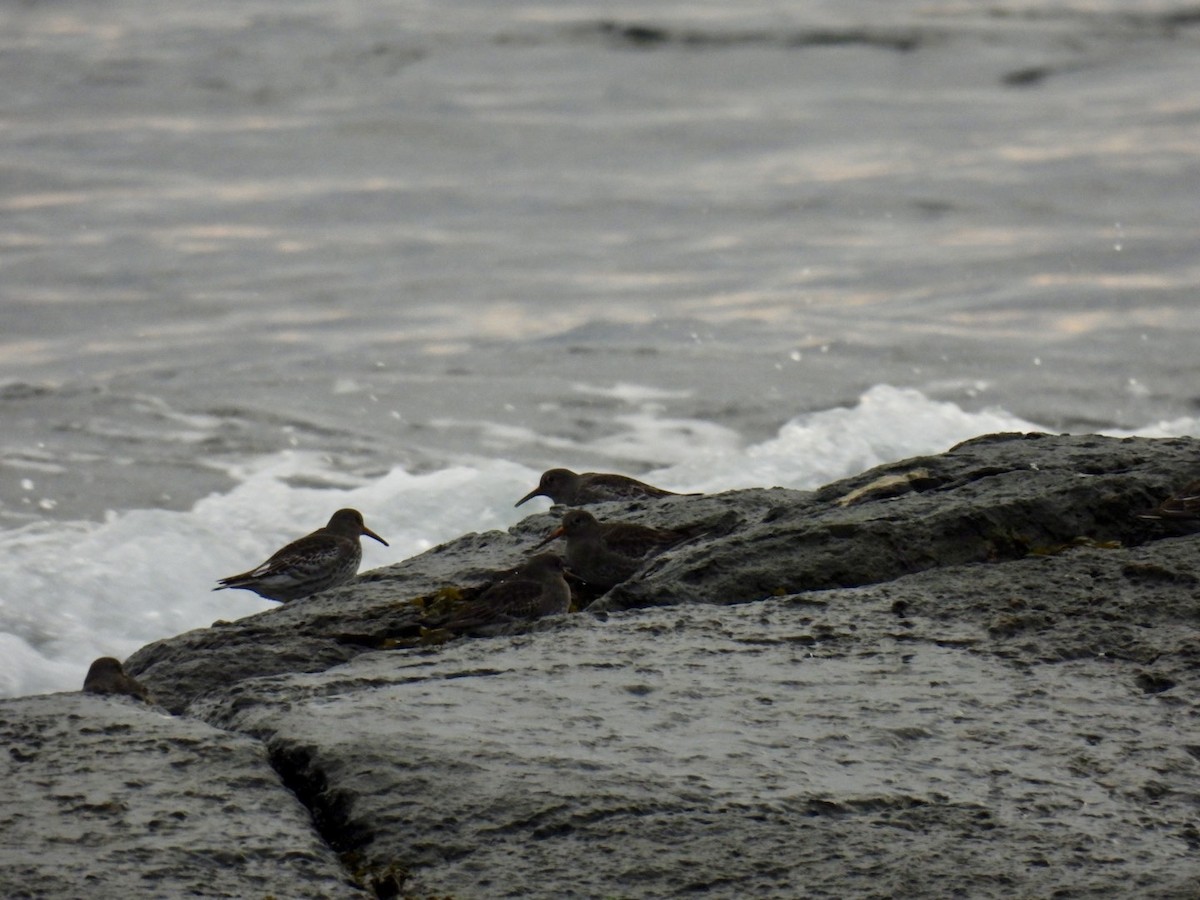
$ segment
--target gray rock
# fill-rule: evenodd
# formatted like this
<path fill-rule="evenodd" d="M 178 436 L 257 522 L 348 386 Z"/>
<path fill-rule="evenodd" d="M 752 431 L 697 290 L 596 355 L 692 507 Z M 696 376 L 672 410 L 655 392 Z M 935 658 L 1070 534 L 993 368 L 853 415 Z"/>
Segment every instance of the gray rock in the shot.
<path fill-rule="evenodd" d="M 895 612 L 896 599 L 926 597 L 930 572 L 886 586 L 799 595 L 733 607 L 684 606 L 613 614 L 602 622 L 578 615 L 527 637 L 452 644 L 433 654 L 373 652 L 324 675 L 282 676 L 245 683 L 198 702 L 192 711 L 220 725 L 259 736 L 323 822 L 336 849 L 355 854 L 366 871 L 402 867 L 411 872 L 414 893 L 460 897 L 748 897 L 1049 896 L 1087 888 L 1094 896 L 1188 896 L 1200 871 L 1195 856 L 1196 750 L 1179 726 L 1196 713 L 1193 699 L 1171 693 L 1195 688 L 1195 631 L 1179 634 L 1171 613 L 1141 625 L 1160 646 L 1157 659 L 1121 657 L 1126 628 L 1074 638 L 1064 627 L 1045 649 L 1026 648 L 1030 636 L 989 635 L 987 609 L 1009 599 L 990 582 L 959 600 L 979 621 Z M 1179 580 L 1158 585 L 1180 600 L 1200 568 L 1190 559 Z M 1029 565 L 1067 579 L 1073 562 L 1053 556 Z M 1118 579 L 1122 562 L 1097 559 Z M 958 573 L 964 588 L 976 578 L 971 566 Z"/>
<path fill-rule="evenodd" d="M 330 898 L 368 896 L 352 885 L 341 862 L 315 832 L 308 811 L 282 786 L 260 743 L 188 718 L 174 717 L 130 699 L 68 693 L 0 701 L 0 732 L 6 751 L 0 758 L 4 797 L 0 812 L 0 897 L 15 898 L 247 897 Z"/>
<path fill-rule="evenodd" d="M 1138 543 L 1165 532 L 1161 524 L 1133 516 L 1194 476 L 1200 459 L 1195 441 L 1011 434 L 978 438 L 943 454 L 884 466 L 813 492 L 767 489 L 592 506 L 596 516 L 666 526 L 724 517 L 738 523 L 709 540 L 697 540 L 650 561 L 639 575 L 600 598 L 591 608 L 595 611 L 695 602 L 734 604 L 793 593 L 884 582 L 913 572 L 975 561 L 997 562 L 1053 550 L 1078 539 Z M 528 518 L 507 533 L 470 534 L 396 565 L 366 573 L 353 584 L 232 623 L 223 623 L 150 645 L 129 658 L 127 669 L 146 683 L 157 700 L 176 712 L 208 690 L 260 675 L 322 671 L 365 652 L 410 641 L 417 632 L 418 609 L 411 600 L 447 588 L 478 589 L 491 573 L 510 568 L 557 524 L 557 517 L 545 514 Z M 839 501 L 888 478 L 902 478 L 905 484 L 868 493 L 844 507 Z"/>
<path fill-rule="evenodd" d="M 922 570 L 971 562 L 996 562 L 1054 550 L 1075 540 L 1140 542 L 1162 531 L 1131 515 L 1166 495 L 1200 467 L 1195 440 L 1114 439 L 1091 435 L 1003 434 L 970 440 L 939 456 L 904 460 L 827 486 L 807 498 L 780 503 L 724 540 L 694 543 L 674 554 L 650 576 L 624 584 L 609 594 L 602 605 L 609 609 L 688 602 L 730 603 L 796 592 L 879 583 Z M 890 479 L 898 482 L 843 506 L 838 502 L 869 486 Z"/>
<path fill-rule="evenodd" d="M 775 897 L 1010 896 L 1192 897 L 1200 874 L 1195 724 L 1200 663 L 1200 527 L 1133 516 L 1197 476 L 1200 441 L 1000 434 L 968 442 L 942 455 L 885 466 L 812 492 L 766 489 L 591 507 L 597 515 L 668 527 L 711 517 L 724 527 L 649 561 L 642 571 L 576 615 L 537 621 L 527 633 L 495 638 L 422 644 L 413 598 L 448 588 L 468 594 L 520 560 L 557 522 L 553 515 L 532 516 L 506 533 L 470 535 L 323 595 L 144 647 L 125 666 L 174 710 L 260 742 L 280 779 L 310 811 L 315 828 L 355 881 L 380 896 L 527 897 Z M 133 772 L 149 750 L 123 757 Z M 46 750 L 71 743 L 63 733 Z"/>

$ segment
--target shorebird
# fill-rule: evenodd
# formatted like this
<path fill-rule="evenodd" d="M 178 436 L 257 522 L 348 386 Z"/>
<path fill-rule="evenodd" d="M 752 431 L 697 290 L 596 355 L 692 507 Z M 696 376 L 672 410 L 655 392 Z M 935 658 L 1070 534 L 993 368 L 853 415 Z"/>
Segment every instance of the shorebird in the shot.
<path fill-rule="evenodd" d="M 346 583 L 356 575 L 362 556 L 360 537 L 366 535 L 388 547 L 388 542 L 365 526 L 361 513 L 353 509 L 341 509 L 334 513 L 327 525 L 285 546 L 256 568 L 240 574 L 221 579 L 214 590 L 236 588 L 249 590 L 268 600 L 283 602 L 299 599 Z"/>
<path fill-rule="evenodd" d="M 606 541 L 601 523 L 590 513 L 584 510 L 574 509 L 568 511 L 563 517 L 561 526 L 549 535 L 547 541 L 564 535 L 566 539 L 566 564 L 572 574 L 595 588 L 607 589 L 629 579 L 642 565 L 641 554 L 631 555 L 617 551 Z M 650 547 L 643 542 L 644 551 L 649 552 Z"/>
<path fill-rule="evenodd" d="M 632 522 L 600 522 L 599 526 L 604 545 L 610 550 L 623 555 L 640 559 L 655 551 L 664 550 L 707 533 L 722 523 L 716 522 L 698 522 L 671 529 L 661 529 Z M 531 549 L 539 549 L 565 534 L 564 528 L 560 526 Z"/>
<path fill-rule="evenodd" d="M 1183 520 L 1200 519 L 1200 480 L 1196 480 L 1187 484 L 1183 489 L 1164 500 L 1154 508 L 1136 514 L 1139 518 Z"/>
<path fill-rule="evenodd" d="M 605 473 L 578 473 L 562 468 L 554 468 L 543 473 L 536 488 L 518 501 L 516 507 L 537 496 L 549 497 L 553 503 L 573 506 L 613 500 L 629 500 L 678 496 L 675 492 L 653 486 L 624 475 Z"/>
<path fill-rule="evenodd" d="M 550 552 L 531 557 L 508 576 L 490 587 L 475 599 L 461 605 L 444 616 L 425 621 L 424 625 L 459 632 L 501 628 L 505 626 L 550 615 L 564 614 L 569 611 L 571 596 L 570 589 L 564 578 L 565 567 L 562 558 Z"/>
<path fill-rule="evenodd" d="M 88 693 L 103 694 L 117 694 L 130 696 L 147 702 L 151 699 L 145 686 L 132 677 L 126 674 L 120 661 L 111 657 L 103 657 L 95 660 L 89 668 L 83 684 L 83 691 Z"/>

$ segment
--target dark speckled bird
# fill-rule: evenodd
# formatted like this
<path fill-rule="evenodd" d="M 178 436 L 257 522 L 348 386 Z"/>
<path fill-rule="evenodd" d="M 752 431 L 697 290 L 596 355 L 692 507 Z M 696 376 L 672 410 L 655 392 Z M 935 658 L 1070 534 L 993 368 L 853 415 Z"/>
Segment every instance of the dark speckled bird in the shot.
<path fill-rule="evenodd" d="M 1186 485 L 1182 490 L 1170 496 L 1152 509 L 1137 513 L 1138 517 L 1150 519 L 1191 520 L 1200 520 L 1200 480 L 1195 480 Z"/>
<path fill-rule="evenodd" d="M 590 513 L 584 510 L 572 509 L 563 516 L 561 527 L 551 534 L 549 540 L 563 535 L 566 539 L 566 563 L 571 573 L 593 587 L 606 590 L 630 578 L 643 565 L 640 557 L 619 552 L 608 545 L 605 539 L 601 523 Z"/>
<path fill-rule="evenodd" d="M 327 525 L 285 546 L 256 568 L 240 574 L 221 579 L 214 590 L 237 588 L 249 590 L 268 600 L 286 602 L 302 598 L 346 583 L 356 575 L 362 556 L 360 537 L 366 535 L 387 546 L 387 542 L 365 526 L 361 513 L 353 509 L 342 509 L 334 513 Z"/>
<path fill-rule="evenodd" d="M 439 619 L 427 620 L 423 624 L 455 631 L 501 630 L 507 626 L 545 616 L 568 613 L 571 600 L 570 588 L 564 579 L 565 567 L 562 558 L 550 552 L 531 557 L 502 580 L 493 585 L 475 599 L 463 604 Z"/>
<path fill-rule="evenodd" d="M 553 503 L 574 506 L 616 500 L 652 499 L 679 495 L 674 492 L 653 486 L 624 475 L 605 473 L 578 473 L 562 468 L 554 468 L 543 473 L 537 487 L 518 501 L 515 506 L 519 506 L 538 495 L 548 497 Z"/>
<path fill-rule="evenodd" d="M 707 533 L 714 527 L 714 523 L 708 522 L 693 523 L 672 529 L 662 529 L 631 522 L 600 522 L 599 526 L 604 545 L 610 550 L 623 555 L 640 559 L 656 551 L 664 550 Z M 565 534 L 564 528 L 558 527 L 532 549 L 539 549 Z"/>
<path fill-rule="evenodd" d="M 130 696 L 143 701 L 150 701 L 150 696 L 146 688 L 134 678 L 126 674 L 120 661 L 111 657 L 103 657 L 95 660 L 91 665 L 84 680 L 83 692 L 109 695 L 114 694 Z"/>

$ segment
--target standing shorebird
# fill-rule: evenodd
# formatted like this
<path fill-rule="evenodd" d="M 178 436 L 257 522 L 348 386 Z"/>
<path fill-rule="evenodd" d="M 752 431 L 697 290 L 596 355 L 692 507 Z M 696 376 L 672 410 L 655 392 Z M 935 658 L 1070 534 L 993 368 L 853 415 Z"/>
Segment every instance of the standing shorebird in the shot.
<path fill-rule="evenodd" d="M 89 668 L 82 688 L 84 692 L 104 695 L 123 694 L 149 703 L 150 697 L 146 687 L 132 677 L 126 674 L 120 661 L 111 657 L 103 657 L 95 660 Z"/>
<path fill-rule="evenodd" d="M 256 568 L 240 574 L 221 579 L 214 590 L 233 588 L 251 590 L 269 601 L 284 602 L 299 599 L 346 583 L 356 575 L 362 556 L 360 537 L 366 535 L 388 547 L 388 542 L 365 526 L 360 511 L 346 508 L 334 513 L 327 525 L 285 546 Z"/>
<path fill-rule="evenodd" d="M 493 585 L 475 599 L 463 604 L 442 617 L 425 621 L 424 625 L 456 632 L 497 631 L 511 625 L 550 615 L 566 614 L 569 610 L 571 598 L 570 588 L 564 579 L 565 570 L 563 560 L 555 554 L 545 553 L 531 557 L 503 580 Z"/>
<path fill-rule="evenodd" d="M 653 499 L 669 496 L 680 496 L 674 492 L 653 486 L 624 475 L 605 473 L 578 473 L 562 468 L 554 468 L 543 473 L 536 488 L 518 501 L 516 507 L 537 496 L 547 496 L 553 503 L 573 506 L 615 500 Z"/>

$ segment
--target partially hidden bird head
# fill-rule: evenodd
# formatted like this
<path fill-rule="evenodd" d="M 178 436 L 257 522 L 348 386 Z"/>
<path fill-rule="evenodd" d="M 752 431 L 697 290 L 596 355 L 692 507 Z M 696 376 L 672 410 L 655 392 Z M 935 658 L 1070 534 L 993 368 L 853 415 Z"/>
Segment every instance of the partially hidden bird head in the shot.
<path fill-rule="evenodd" d="M 561 525 L 559 530 L 568 537 L 579 537 L 600 533 L 600 523 L 590 512 L 580 509 L 573 509 L 564 514 Z"/>
<path fill-rule="evenodd" d="M 564 574 L 567 570 L 564 560 L 555 553 L 541 553 L 531 557 L 521 565 L 519 570 L 524 576 L 535 580 L 540 577 L 551 577 Z"/>

